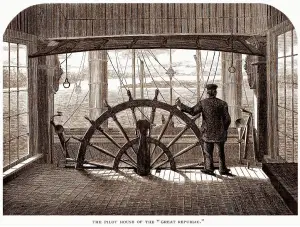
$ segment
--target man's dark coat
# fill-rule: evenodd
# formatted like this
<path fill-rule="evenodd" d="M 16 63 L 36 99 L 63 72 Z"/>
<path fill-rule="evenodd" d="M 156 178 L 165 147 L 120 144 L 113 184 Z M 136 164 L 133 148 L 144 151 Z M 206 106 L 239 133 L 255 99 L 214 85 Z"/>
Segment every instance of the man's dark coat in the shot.
<path fill-rule="evenodd" d="M 226 102 L 215 97 L 210 97 L 200 101 L 193 107 L 189 107 L 181 103 L 180 108 L 183 112 L 189 113 L 191 115 L 197 115 L 198 113 L 202 113 L 202 125 L 200 130 L 202 133 L 202 137 L 203 141 L 208 142 L 225 142 L 227 139 L 227 131 L 230 124 L 231 120 L 230 116 L 228 112 L 228 106 Z"/>

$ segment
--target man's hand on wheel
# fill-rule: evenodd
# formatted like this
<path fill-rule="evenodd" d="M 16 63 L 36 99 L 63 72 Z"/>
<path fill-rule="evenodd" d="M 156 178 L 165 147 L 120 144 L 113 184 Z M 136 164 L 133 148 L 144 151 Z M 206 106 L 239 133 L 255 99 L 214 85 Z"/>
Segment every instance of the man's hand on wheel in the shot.
<path fill-rule="evenodd" d="M 175 101 L 175 105 L 179 107 L 181 106 L 181 102 L 180 98 L 177 98 Z"/>

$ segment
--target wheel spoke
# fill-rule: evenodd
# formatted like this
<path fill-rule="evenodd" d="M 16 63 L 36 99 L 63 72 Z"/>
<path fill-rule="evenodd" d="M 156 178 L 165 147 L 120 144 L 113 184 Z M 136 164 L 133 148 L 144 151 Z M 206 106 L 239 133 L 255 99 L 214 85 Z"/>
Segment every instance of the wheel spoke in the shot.
<path fill-rule="evenodd" d="M 184 165 L 180 166 L 177 166 L 177 169 L 183 169 L 197 166 L 200 164 L 198 163 L 191 163 L 189 164 Z"/>
<path fill-rule="evenodd" d="M 137 117 L 135 112 L 135 108 L 130 108 L 132 113 L 135 124 L 137 123 Z"/>
<path fill-rule="evenodd" d="M 110 152 L 93 144 L 91 143 L 88 144 L 88 145 L 105 154 L 113 158 L 116 158 L 116 156 Z M 121 161 L 133 167 L 135 167 L 134 165 L 130 163 L 125 160 L 120 159 L 120 161 Z M 125 153 L 129 158 L 132 162 L 136 164 L 133 158 L 132 157 L 127 154 L 129 153 Z"/>
<path fill-rule="evenodd" d="M 100 164 L 88 161 L 84 161 L 84 164 L 87 164 L 95 166 L 99 168 L 102 168 L 113 169 L 111 166 Z"/>
<path fill-rule="evenodd" d="M 168 159 L 164 161 L 153 167 L 155 169 L 160 167 L 168 162 L 169 160 Z"/>
<path fill-rule="evenodd" d="M 135 160 L 127 153 L 127 151 L 124 152 L 124 153 L 131 161 L 136 167 L 137 165 L 137 164 Z"/>
<path fill-rule="evenodd" d="M 103 130 L 103 127 L 102 129 L 99 125 L 99 127 L 97 127 L 98 132 L 99 131 L 109 140 L 116 146 L 119 148 L 121 148 L 121 146 L 108 134 Z"/>
<path fill-rule="evenodd" d="M 171 112 L 170 114 L 162 129 L 162 130 L 159 135 L 157 140 L 160 141 L 164 134 L 167 128 L 167 127 L 169 124 L 173 116 L 173 115 Z M 150 158 L 151 157 L 152 157 L 157 146 L 156 144 L 152 150 Z"/>
<path fill-rule="evenodd" d="M 154 159 L 156 160 L 153 160 L 152 164 L 151 162 L 151 167 L 152 167 L 154 163 L 158 161 L 160 157 L 164 154 L 164 151 L 163 151 Z"/>
<path fill-rule="evenodd" d="M 178 135 L 177 134 L 175 138 L 174 136 L 174 138 L 167 146 L 167 148 L 170 148 L 176 141 L 177 143 L 177 141 L 186 131 L 186 130 L 190 127 L 186 125 L 182 130 L 183 131 L 180 131 Z"/>
<path fill-rule="evenodd" d="M 128 142 L 130 142 L 130 140 L 125 130 L 118 120 L 115 114 L 114 113 L 112 117 L 115 123 L 118 127 L 120 131 L 124 137 L 127 141 Z M 133 147 L 131 145 L 131 149 L 136 155 L 137 153 Z"/>
<path fill-rule="evenodd" d="M 102 153 L 103 153 L 113 158 L 117 157 L 116 156 L 110 152 L 106 150 L 91 143 L 88 143 L 88 146 L 90 146 L 94 148 Z"/>
<path fill-rule="evenodd" d="M 197 142 L 185 148 L 174 155 L 173 158 L 179 157 L 180 156 L 189 151 L 195 147 L 201 144 L 199 143 L 201 142 Z"/>
<path fill-rule="evenodd" d="M 200 142 L 196 142 L 196 143 L 189 146 L 180 151 L 172 157 L 174 159 L 179 156 L 187 152 L 198 145 L 200 145 Z M 166 160 L 153 167 L 154 168 L 158 168 L 167 163 L 169 160 Z"/>

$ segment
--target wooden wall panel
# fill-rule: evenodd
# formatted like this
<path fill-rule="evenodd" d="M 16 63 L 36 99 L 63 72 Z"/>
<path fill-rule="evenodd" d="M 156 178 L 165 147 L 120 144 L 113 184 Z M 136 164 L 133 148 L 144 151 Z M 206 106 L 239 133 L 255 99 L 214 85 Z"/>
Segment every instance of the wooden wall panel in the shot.
<path fill-rule="evenodd" d="M 217 15 L 217 4 L 213 3 L 209 5 L 210 11 L 210 16 L 209 14 L 210 20 L 210 26 L 209 26 L 210 28 L 209 32 L 212 33 L 216 33 L 217 31 L 217 19 L 216 21 Z"/>
<path fill-rule="evenodd" d="M 233 27 L 234 31 L 243 34 L 264 34 L 268 28 L 272 27 L 286 19 L 286 16 L 276 9 L 264 4 L 259 4 L 205 3 L 201 4 L 197 3 L 145 3 L 134 4 L 128 3 L 124 4 L 114 3 L 89 3 L 69 4 L 43 4 L 30 7 L 16 16 L 8 26 L 9 29 L 37 35 L 41 37 L 58 37 L 73 36 L 126 34 L 173 33 L 230 33 Z M 66 29 L 65 22 L 65 16 L 68 20 L 68 28 Z M 268 18 L 264 18 L 267 13 Z"/>
<path fill-rule="evenodd" d="M 202 12 L 203 28 L 203 32 L 205 33 L 209 33 L 210 27 L 209 29 L 210 25 L 209 22 L 210 24 L 209 14 L 210 12 L 209 5 L 208 3 L 204 4 L 203 5 Z"/>

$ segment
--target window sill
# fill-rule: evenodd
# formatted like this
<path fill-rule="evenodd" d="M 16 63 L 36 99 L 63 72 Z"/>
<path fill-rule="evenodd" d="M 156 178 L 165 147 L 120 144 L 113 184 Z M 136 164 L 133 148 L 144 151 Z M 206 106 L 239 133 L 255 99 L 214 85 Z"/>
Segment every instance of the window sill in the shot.
<path fill-rule="evenodd" d="M 42 158 L 42 154 L 38 154 L 25 160 L 20 163 L 9 169 L 4 172 L 3 173 L 3 183 L 6 183 L 11 180 L 18 176 L 22 171 L 30 167 L 30 166 L 41 158 Z"/>

